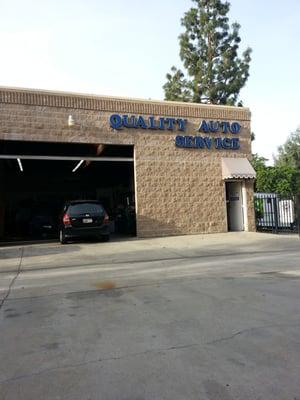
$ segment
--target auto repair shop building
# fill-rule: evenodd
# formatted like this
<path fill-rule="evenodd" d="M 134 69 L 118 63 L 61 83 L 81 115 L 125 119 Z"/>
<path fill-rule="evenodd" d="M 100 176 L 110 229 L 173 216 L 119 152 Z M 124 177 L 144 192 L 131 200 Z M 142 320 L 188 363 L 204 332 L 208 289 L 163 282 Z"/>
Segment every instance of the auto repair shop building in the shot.
<path fill-rule="evenodd" d="M 8 236 L 21 203 L 28 202 L 57 204 L 75 197 L 100 199 L 112 216 L 118 206 L 135 208 L 137 237 L 144 237 L 237 231 L 255 231 L 255 222 L 253 200 L 253 185 L 255 173 L 249 162 L 251 151 L 250 113 L 248 108 L 106 97 L 58 92 L 1 87 L 0 92 L 0 238 Z"/>

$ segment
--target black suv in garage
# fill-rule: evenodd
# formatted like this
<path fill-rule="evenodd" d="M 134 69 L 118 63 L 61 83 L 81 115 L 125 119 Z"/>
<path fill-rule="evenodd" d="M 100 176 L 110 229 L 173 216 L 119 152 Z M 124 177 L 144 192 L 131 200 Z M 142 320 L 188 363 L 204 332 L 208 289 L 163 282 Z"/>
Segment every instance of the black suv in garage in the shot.
<path fill-rule="evenodd" d="M 109 217 L 103 207 L 98 201 L 92 200 L 75 200 L 73 201 L 69 201 L 65 203 L 60 217 L 59 226 L 59 237 L 61 244 L 66 244 L 68 240 L 72 240 L 73 238 L 94 237 L 100 238 L 104 241 L 109 241 Z"/>

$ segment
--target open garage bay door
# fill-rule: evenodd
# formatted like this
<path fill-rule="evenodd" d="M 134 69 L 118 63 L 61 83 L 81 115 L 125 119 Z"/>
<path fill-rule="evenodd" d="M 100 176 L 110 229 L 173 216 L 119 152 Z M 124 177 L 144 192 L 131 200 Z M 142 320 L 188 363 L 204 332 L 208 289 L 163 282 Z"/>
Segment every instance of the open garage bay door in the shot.
<path fill-rule="evenodd" d="M 1 182 L 0 199 L 0 241 L 53 239 L 58 237 L 58 223 L 63 204 L 67 201 L 80 199 L 99 200 L 103 205 L 110 217 L 111 223 L 111 232 L 120 235 L 135 235 L 134 171 L 133 158 L 133 146 L 125 146 L 94 144 L 79 144 L 9 141 L 0 141 L 0 178 Z"/>

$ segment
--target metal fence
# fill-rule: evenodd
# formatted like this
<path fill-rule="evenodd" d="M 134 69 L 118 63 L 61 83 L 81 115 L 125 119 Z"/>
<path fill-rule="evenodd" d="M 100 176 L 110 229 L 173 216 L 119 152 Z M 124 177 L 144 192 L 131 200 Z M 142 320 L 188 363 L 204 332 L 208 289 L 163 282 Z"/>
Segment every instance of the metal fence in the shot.
<path fill-rule="evenodd" d="M 294 233 L 298 233 L 300 236 L 300 195 L 283 196 L 275 193 L 255 193 L 254 197 L 254 201 L 257 231 L 267 231 L 275 233 L 285 232 Z"/>

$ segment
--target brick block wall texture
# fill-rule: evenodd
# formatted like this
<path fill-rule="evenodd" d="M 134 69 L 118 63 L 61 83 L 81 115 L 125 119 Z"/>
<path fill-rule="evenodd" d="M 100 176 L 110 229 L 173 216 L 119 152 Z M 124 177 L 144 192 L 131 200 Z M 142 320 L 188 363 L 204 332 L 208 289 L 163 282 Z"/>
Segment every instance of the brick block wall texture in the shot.
<path fill-rule="evenodd" d="M 250 120 L 250 111 L 244 108 L 164 102 L 134 100 L 20 89 L 0 88 L 0 140 L 13 140 L 116 144 L 133 144 L 134 149 L 137 223 L 137 234 L 141 237 L 220 232 L 227 232 L 227 226 L 225 194 L 225 184 L 222 179 L 221 164 L 221 157 L 251 157 Z M 158 131 L 138 129 L 123 129 L 117 132 L 109 126 L 109 116 L 114 113 L 149 116 L 186 118 L 188 121 L 186 135 L 197 135 L 196 129 L 202 119 L 222 121 L 240 122 L 242 128 L 239 134 L 240 150 L 224 150 L 184 149 L 175 147 L 175 136 L 181 132 L 173 131 Z M 255 230 L 253 202 L 253 182 L 246 182 L 249 231 Z M 73 117 L 75 125 L 71 127 L 67 126 L 69 114 Z M 229 138 L 237 136 L 228 134 Z"/>

